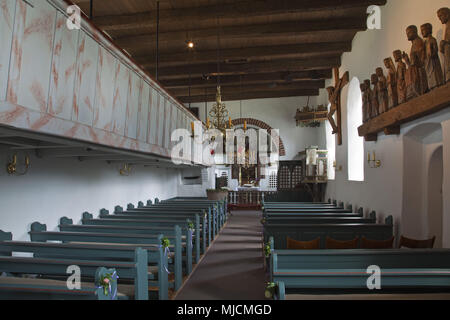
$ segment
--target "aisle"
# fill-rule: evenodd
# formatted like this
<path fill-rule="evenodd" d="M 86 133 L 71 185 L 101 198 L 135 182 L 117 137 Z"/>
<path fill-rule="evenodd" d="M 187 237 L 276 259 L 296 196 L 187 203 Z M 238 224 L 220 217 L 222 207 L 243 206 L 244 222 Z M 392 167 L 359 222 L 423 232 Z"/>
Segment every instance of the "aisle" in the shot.
<path fill-rule="evenodd" d="M 263 266 L 262 240 L 261 211 L 233 211 L 233 216 L 230 216 L 229 221 L 185 285 L 176 296 L 176 300 L 257 300 L 264 299 L 265 277 Z"/>

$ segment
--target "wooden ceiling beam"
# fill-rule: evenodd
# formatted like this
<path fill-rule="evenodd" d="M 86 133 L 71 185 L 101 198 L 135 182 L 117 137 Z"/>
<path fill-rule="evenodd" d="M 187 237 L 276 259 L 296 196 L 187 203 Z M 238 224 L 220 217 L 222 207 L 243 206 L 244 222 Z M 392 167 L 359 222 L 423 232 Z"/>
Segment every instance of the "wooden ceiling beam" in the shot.
<path fill-rule="evenodd" d="M 188 24 L 198 20 L 216 22 L 218 18 L 231 17 L 236 18 L 261 16 L 284 13 L 304 12 L 345 9 L 352 9 L 356 7 L 366 8 L 370 5 L 385 5 L 387 0 L 324 0 L 320 1 L 306 0 L 301 0 L 253 1 L 245 1 L 215 5 L 196 7 L 168 9 L 162 9 L 160 12 L 161 23 L 175 21 L 182 24 Z M 140 13 L 108 16 L 102 16 L 94 18 L 94 23 L 106 31 L 117 31 L 144 28 L 154 28 L 156 25 L 156 12 L 154 11 Z M 88 3 L 88 0 L 78 0 L 77 2 L 83 4 Z"/>
<path fill-rule="evenodd" d="M 352 45 L 350 41 L 346 42 L 334 42 L 299 44 L 290 45 L 270 46 L 246 48 L 226 48 L 220 51 L 221 61 L 229 61 L 245 59 L 250 61 L 253 59 L 269 58 L 296 57 L 294 58 L 310 57 L 327 54 L 349 52 L 351 51 Z M 191 51 L 183 51 L 185 52 L 171 53 L 160 52 L 159 67 L 200 63 L 217 62 L 217 50 Z M 156 59 L 153 52 L 149 55 L 144 55 L 134 56 L 135 60 L 149 68 L 154 68 Z M 145 62 L 152 61 L 149 63 Z"/>
<path fill-rule="evenodd" d="M 220 75 L 235 75 L 253 73 L 265 73 L 286 71 L 287 72 L 301 71 L 328 69 L 340 66 L 341 62 L 341 57 L 337 55 L 326 58 L 314 59 L 283 60 L 277 61 L 259 62 L 240 64 L 226 64 L 220 66 Z M 159 68 L 159 79 L 164 80 L 190 77 L 201 77 L 205 75 L 218 75 L 218 65 L 210 63 L 212 64 L 186 65 L 182 66 Z"/>
<path fill-rule="evenodd" d="M 330 79 L 332 75 L 331 69 L 327 70 L 321 70 L 293 72 L 282 72 L 251 74 L 221 76 L 220 80 L 222 85 L 240 85 L 240 83 L 252 84 L 265 83 L 293 82 L 297 81 Z M 212 76 L 206 79 L 202 77 L 170 80 L 161 81 L 162 85 L 167 89 L 187 88 L 190 86 L 193 88 L 215 88 L 217 84 L 217 76 Z"/>
<path fill-rule="evenodd" d="M 291 90 L 269 91 L 248 92 L 244 93 L 240 92 L 228 93 L 223 95 L 222 98 L 223 101 L 232 101 L 245 100 L 256 99 L 275 98 L 286 97 L 309 96 L 319 96 L 319 89 L 305 89 L 303 90 Z M 201 103 L 206 101 L 210 102 L 214 102 L 216 98 L 215 92 L 214 94 L 195 96 L 190 96 L 178 97 L 180 101 L 186 104 L 191 103 Z"/>
<path fill-rule="evenodd" d="M 257 84 L 229 85 L 225 85 L 221 82 L 221 87 L 223 94 L 240 92 L 239 93 L 270 91 L 280 91 L 311 89 L 320 89 L 325 87 L 325 80 L 311 80 L 307 81 L 302 81 L 290 83 L 271 83 Z M 211 88 L 190 88 L 190 96 L 198 96 L 205 95 L 205 91 L 210 94 L 215 93 L 216 87 Z M 178 88 L 169 90 L 170 93 L 176 96 L 189 96 L 189 88 Z"/>
<path fill-rule="evenodd" d="M 328 31 L 336 32 L 343 31 L 361 31 L 366 29 L 367 25 L 365 16 L 351 17 L 343 19 L 303 21 L 291 21 L 271 24 L 243 25 L 239 25 L 221 28 L 220 33 L 220 39 L 239 38 L 245 39 L 250 37 L 254 38 L 257 37 L 264 38 L 277 35 L 291 35 L 307 34 L 315 37 L 315 32 Z M 160 43 L 182 43 L 188 40 L 187 36 L 194 41 L 198 41 L 204 39 L 214 39 L 218 37 L 218 32 L 217 28 L 206 28 L 195 30 L 185 30 L 160 33 L 159 38 Z M 138 35 L 129 35 L 116 38 L 115 41 L 120 47 L 127 49 L 132 49 L 138 47 L 151 47 L 155 45 L 156 41 L 156 33 L 146 33 Z"/>

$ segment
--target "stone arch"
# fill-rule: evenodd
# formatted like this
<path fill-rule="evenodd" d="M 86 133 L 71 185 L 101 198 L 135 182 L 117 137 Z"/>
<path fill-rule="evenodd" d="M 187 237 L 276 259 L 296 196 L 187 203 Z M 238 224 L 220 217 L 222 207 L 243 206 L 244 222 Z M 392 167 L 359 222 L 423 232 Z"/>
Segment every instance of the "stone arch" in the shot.
<path fill-rule="evenodd" d="M 267 130 L 269 134 L 273 128 L 263 121 L 252 118 L 240 118 L 238 119 L 234 119 L 232 122 L 233 126 L 243 126 L 245 121 L 247 122 L 247 125 L 256 127 Z M 286 154 L 285 147 L 281 137 L 279 139 L 280 144 L 279 151 L 279 156 L 285 156 Z"/>

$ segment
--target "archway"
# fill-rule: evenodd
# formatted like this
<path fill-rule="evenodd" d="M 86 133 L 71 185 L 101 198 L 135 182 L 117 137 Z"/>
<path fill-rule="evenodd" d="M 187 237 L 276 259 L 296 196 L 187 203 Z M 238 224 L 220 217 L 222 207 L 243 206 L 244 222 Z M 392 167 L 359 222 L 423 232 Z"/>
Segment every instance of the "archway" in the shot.
<path fill-rule="evenodd" d="M 431 228 L 433 228 L 433 233 L 437 232 L 439 223 L 442 230 L 442 221 L 438 218 L 442 211 L 439 207 L 430 203 L 436 201 L 437 196 L 436 191 L 442 189 L 442 153 L 440 156 L 438 149 L 442 147 L 442 127 L 440 123 L 425 123 L 414 127 L 403 136 L 403 195 L 402 216 L 400 228 L 400 232 L 405 236 L 418 239 L 424 239 L 429 237 L 432 233 Z M 440 178 L 432 182 L 433 177 L 440 174 Z M 430 205 L 433 212 L 430 212 Z M 439 165 L 439 155 L 441 158 Z M 442 207 L 442 198 L 440 201 Z"/>
<path fill-rule="evenodd" d="M 443 224 L 443 196 L 442 192 L 443 180 L 443 147 L 439 146 L 433 153 L 430 159 L 428 171 L 428 211 L 427 209 L 428 217 L 428 237 L 430 238 L 436 236 L 435 248 L 442 248 Z"/>

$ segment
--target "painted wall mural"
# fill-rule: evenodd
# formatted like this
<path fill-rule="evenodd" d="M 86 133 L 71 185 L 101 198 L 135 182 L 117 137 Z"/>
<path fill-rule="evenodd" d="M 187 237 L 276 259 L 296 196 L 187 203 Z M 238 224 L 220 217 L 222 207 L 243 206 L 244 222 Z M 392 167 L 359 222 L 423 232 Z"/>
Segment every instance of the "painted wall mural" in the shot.
<path fill-rule="evenodd" d="M 184 107 L 141 70 L 124 54 L 97 30 L 83 20 L 81 30 L 69 30 L 66 25 L 67 18 L 65 14 L 67 5 L 63 0 L 30 0 L 34 7 L 18 0 L 0 0 L 0 40 L 2 44 L 0 48 L 0 124 L 114 147 L 152 153 L 167 157 L 170 155 L 170 136 L 173 129 L 182 127 L 189 128 L 190 122 L 197 120 Z"/>

